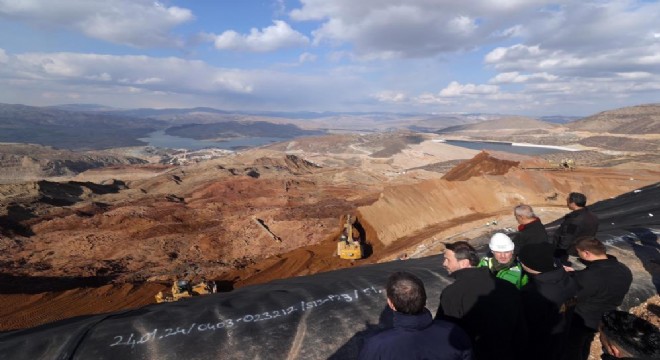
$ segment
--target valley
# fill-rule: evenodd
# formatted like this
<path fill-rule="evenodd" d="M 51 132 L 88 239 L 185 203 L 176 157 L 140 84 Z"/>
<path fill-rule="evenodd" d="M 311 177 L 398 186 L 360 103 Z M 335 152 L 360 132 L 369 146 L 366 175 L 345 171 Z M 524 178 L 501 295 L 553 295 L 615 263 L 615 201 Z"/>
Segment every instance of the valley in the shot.
<path fill-rule="evenodd" d="M 510 212 L 521 202 L 532 205 L 545 224 L 565 215 L 564 195 L 573 190 L 587 194 L 590 204 L 656 183 L 660 179 L 659 134 L 628 135 L 568 130 L 564 126 L 518 120 L 514 125 L 470 129 L 468 125 L 452 133 L 413 132 L 408 129 L 387 132 L 332 134 L 301 137 L 250 149 L 195 156 L 195 152 L 138 148 L 104 149 L 105 162 L 74 152 L 27 145 L 6 145 L 3 166 L 3 182 L 0 187 L 0 261 L 2 272 L 0 323 L 3 330 L 24 328 L 74 316 L 135 308 L 154 302 L 153 294 L 168 287 L 174 279 L 215 280 L 221 292 L 280 279 L 381 262 L 434 255 L 442 251 L 444 242 L 465 239 L 479 244 L 492 232 L 517 226 Z M 513 141 L 527 140 L 531 143 L 567 146 L 577 151 L 530 156 L 497 151 L 482 152 L 437 141 L 444 138 Z M 336 241 L 347 213 L 357 217 L 364 228 L 370 248 L 369 257 L 353 261 L 336 258 Z M 69 171 L 45 171 L 53 163 L 67 159 L 88 164 L 68 167 Z M 584 145 L 582 140 L 597 137 L 624 139 L 615 150 L 607 141 Z M 556 163 L 567 156 L 575 159 L 575 170 L 558 170 Z"/>

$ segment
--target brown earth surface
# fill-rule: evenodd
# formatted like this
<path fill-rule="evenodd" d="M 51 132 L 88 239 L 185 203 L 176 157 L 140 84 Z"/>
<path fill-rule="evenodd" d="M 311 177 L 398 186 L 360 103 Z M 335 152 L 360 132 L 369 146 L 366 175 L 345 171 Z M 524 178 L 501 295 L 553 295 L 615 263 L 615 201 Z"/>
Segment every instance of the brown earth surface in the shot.
<path fill-rule="evenodd" d="M 533 205 L 544 223 L 554 220 L 566 213 L 564 198 L 569 191 L 585 192 L 593 203 L 658 181 L 660 171 L 644 164 L 634 168 L 579 168 L 575 171 L 525 170 L 521 164 L 544 162 L 537 158 L 502 153 L 486 154 L 403 134 L 387 140 L 380 133 L 381 141 L 359 136 L 336 136 L 327 142 L 317 138 L 301 139 L 189 165 L 173 166 L 104 168 L 83 173 L 68 181 L 42 181 L 0 186 L 0 284 L 0 330 L 24 328 L 78 315 L 109 312 L 139 307 L 154 302 L 153 295 L 177 278 L 217 280 L 222 291 L 277 279 L 390 260 L 402 256 L 423 256 L 438 253 L 445 241 L 461 238 L 470 239 L 493 230 L 483 224 L 497 219 L 502 226 L 514 226 L 510 208 L 522 202 Z M 368 258 L 352 262 L 335 257 L 337 237 L 345 214 L 355 214 L 364 228 L 370 249 Z M 447 173 L 424 170 L 425 165 L 471 158 Z"/>

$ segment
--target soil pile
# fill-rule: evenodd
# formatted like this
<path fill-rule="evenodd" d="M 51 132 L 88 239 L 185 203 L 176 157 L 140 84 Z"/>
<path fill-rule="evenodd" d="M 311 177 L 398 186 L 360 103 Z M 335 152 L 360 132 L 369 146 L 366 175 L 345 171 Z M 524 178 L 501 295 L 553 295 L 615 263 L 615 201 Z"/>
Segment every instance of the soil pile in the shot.
<path fill-rule="evenodd" d="M 455 167 L 442 177 L 444 179 L 450 181 L 464 181 L 476 176 L 487 175 L 502 175 L 508 172 L 513 167 L 518 166 L 519 162 L 498 159 L 491 156 L 488 152 L 482 151 L 472 159 L 464 162 Z"/>

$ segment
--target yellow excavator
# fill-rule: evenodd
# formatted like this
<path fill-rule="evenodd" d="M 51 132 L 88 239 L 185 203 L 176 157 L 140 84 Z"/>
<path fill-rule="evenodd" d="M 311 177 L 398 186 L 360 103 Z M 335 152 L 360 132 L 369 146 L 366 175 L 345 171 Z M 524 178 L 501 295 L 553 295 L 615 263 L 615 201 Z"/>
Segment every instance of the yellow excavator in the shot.
<path fill-rule="evenodd" d="M 350 215 L 347 215 L 346 222 L 341 235 L 339 238 L 337 252 L 338 256 L 343 259 L 349 259 L 354 260 L 363 258 L 363 247 L 361 241 L 359 232 L 354 227 Z"/>
<path fill-rule="evenodd" d="M 565 170 L 569 170 L 570 171 L 575 170 L 576 167 L 575 160 L 571 158 L 562 158 L 562 159 L 555 163 L 555 162 L 551 160 L 549 161 L 552 167 L 551 169 Z"/>
<path fill-rule="evenodd" d="M 203 281 L 193 286 L 188 280 L 175 280 L 171 288 L 170 292 L 163 293 L 162 291 L 155 295 L 155 299 L 157 303 L 177 301 L 184 298 L 188 298 L 194 296 L 204 295 L 217 292 L 217 288 L 215 282 L 211 281 L 207 282 Z"/>

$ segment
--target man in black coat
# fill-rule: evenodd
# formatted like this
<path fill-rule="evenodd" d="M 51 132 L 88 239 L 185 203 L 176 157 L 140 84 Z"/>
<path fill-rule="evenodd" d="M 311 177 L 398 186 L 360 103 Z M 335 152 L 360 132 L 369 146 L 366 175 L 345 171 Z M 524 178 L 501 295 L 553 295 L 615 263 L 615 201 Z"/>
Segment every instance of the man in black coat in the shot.
<path fill-rule="evenodd" d="M 577 192 L 571 192 L 567 198 L 567 206 L 572 212 L 566 215 L 562 223 L 553 235 L 553 242 L 557 248 L 555 256 L 560 259 L 563 264 L 567 264 L 568 255 L 577 256 L 574 245 L 576 240 L 582 237 L 589 236 L 595 236 L 598 229 L 598 218 L 586 206 L 587 199 L 585 195 Z"/>
<path fill-rule="evenodd" d="M 436 318 L 445 319 L 456 322 L 466 331 L 473 341 L 474 345 L 475 358 L 479 360 L 492 359 L 518 359 L 521 352 L 520 344 L 524 344 L 526 339 L 525 325 L 522 313 L 522 305 L 519 291 L 513 284 L 495 277 L 487 267 L 476 267 L 480 259 L 474 248 L 464 241 L 459 241 L 451 244 L 446 244 L 443 266 L 456 280 L 442 291 Z"/>
<path fill-rule="evenodd" d="M 544 226 L 534 212 L 531 206 L 523 204 L 514 207 L 514 216 L 519 225 L 518 228 L 518 234 L 514 238 L 515 247 L 517 254 L 521 251 L 523 247 L 529 244 L 546 243 L 549 241 L 547 232 Z"/>
<path fill-rule="evenodd" d="M 572 273 L 580 288 L 577 295 L 577 301 L 575 310 L 571 323 L 568 336 L 568 341 L 564 359 L 587 360 L 589 355 L 590 345 L 597 330 L 602 316 L 607 311 L 615 310 L 623 301 L 632 283 L 632 274 L 629 268 L 622 264 L 614 257 L 606 254 L 606 249 L 603 243 L 593 237 L 579 238 L 575 245 L 578 255 L 586 264 L 586 269 Z"/>
<path fill-rule="evenodd" d="M 556 267 L 553 255 L 554 247 L 549 242 L 528 245 L 521 250 L 519 258 L 523 268 L 529 275 L 529 281 L 521 290 L 523 309 L 529 333 L 529 340 L 525 345 L 525 359 L 556 360 L 561 358 L 572 313 L 575 297 L 578 291 L 578 286 L 574 279 L 561 267 Z"/>
<path fill-rule="evenodd" d="M 393 327 L 367 339 L 359 354 L 359 360 L 372 359 L 425 359 L 448 360 L 472 360 L 471 343 L 469 337 L 458 325 L 442 320 L 434 320 L 429 310 L 425 308 L 426 296 L 424 285 L 420 279 L 412 274 L 405 272 L 396 272 L 389 276 L 386 288 L 388 306 L 394 312 Z"/>

